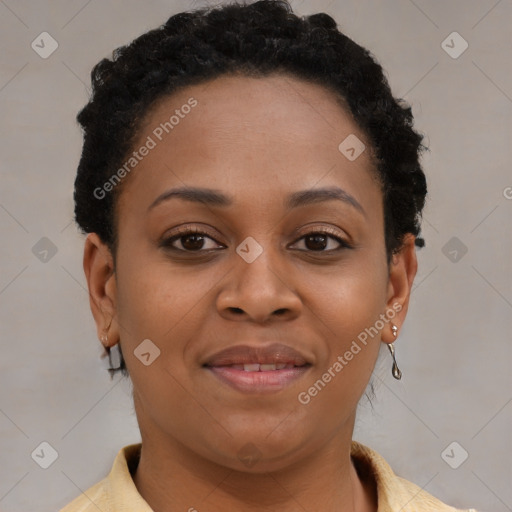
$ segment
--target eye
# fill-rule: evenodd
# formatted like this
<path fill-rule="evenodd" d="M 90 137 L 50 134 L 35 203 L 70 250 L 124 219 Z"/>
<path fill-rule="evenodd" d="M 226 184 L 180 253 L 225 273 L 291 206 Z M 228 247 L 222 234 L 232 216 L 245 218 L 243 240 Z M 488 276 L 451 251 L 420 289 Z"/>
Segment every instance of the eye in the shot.
<path fill-rule="evenodd" d="M 200 252 L 214 249 L 217 247 L 204 247 L 206 238 L 214 242 L 214 239 L 204 232 L 197 228 L 184 228 L 177 234 L 171 237 L 165 239 L 161 242 L 160 246 L 178 251 L 187 252 Z M 175 245 L 176 241 L 180 244 L 182 248 L 176 247 Z"/>
<path fill-rule="evenodd" d="M 302 241 L 303 240 L 306 247 L 306 251 L 315 252 L 332 252 L 344 249 L 351 248 L 351 246 L 344 240 L 340 237 L 335 235 L 333 231 L 326 229 L 322 230 L 312 231 L 302 236 L 298 241 Z M 331 240 L 334 240 L 338 245 L 338 247 L 331 247 L 330 249 L 326 250 Z"/>
<path fill-rule="evenodd" d="M 184 252 L 204 252 L 226 247 L 221 244 L 217 243 L 214 238 L 198 228 L 182 228 L 177 234 L 163 240 L 160 245 L 161 246 L 172 250 Z M 296 244 L 303 239 L 306 249 L 298 249 L 307 252 L 332 252 L 344 249 L 351 248 L 350 244 L 335 234 L 335 232 L 327 229 L 312 231 L 304 235 L 295 242 Z M 205 239 L 215 242 L 215 246 L 211 247 L 205 247 Z M 339 247 L 332 247 L 326 251 L 330 241 L 337 243 Z M 181 248 L 176 246 L 176 242 L 180 244 Z"/>

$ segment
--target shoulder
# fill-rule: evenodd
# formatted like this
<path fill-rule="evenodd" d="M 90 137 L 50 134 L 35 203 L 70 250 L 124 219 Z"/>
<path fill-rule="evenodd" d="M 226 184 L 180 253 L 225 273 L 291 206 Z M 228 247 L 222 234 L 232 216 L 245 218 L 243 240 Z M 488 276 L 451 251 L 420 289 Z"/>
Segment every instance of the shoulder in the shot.
<path fill-rule="evenodd" d="M 399 477 L 395 477 L 398 485 L 399 484 L 402 500 L 410 500 L 405 510 L 412 512 L 425 512 L 429 511 L 444 512 L 478 512 L 474 509 L 461 509 L 455 508 L 444 503 L 422 489 L 418 485 Z"/>
<path fill-rule="evenodd" d="M 138 491 L 131 476 L 138 463 L 141 447 L 141 443 L 126 446 L 120 449 L 115 459 L 110 473 L 103 479 L 88 489 L 58 512 L 118 512 L 125 511 L 150 512 L 151 510 Z"/>
<path fill-rule="evenodd" d="M 106 490 L 107 484 L 107 479 L 103 479 L 91 487 L 59 511 L 60 512 L 98 512 L 98 507 L 103 512 L 109 512 L 110 508 L 107 501 L 107 494 Z"/>
<path fill-rule="evenodd" d="M 353 440 L 351 450 L 351 455 L 358 472 L 363 471 L 372 478 L 376 485 L 379 512 L 391 512 L 397 510 L 409 512 L 478 512 L 473 509 L 457 509 L 442 502 L 415 484 L 400 477 L 395 474 L 382 456 L 370 448 Z"/>

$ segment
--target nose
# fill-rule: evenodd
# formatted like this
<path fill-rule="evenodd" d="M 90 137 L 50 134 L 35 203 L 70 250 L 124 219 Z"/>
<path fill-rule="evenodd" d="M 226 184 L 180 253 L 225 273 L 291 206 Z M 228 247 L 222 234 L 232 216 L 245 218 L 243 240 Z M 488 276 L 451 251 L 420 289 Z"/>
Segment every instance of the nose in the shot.
<path fill-rule="evenodd" d="M 276 319 L 291 320 L 300 314 L 302 303 L 294 288 L 293 277 L 284 264 L 278 266 L 276 258 L 272 258 L 269 250 L 264 250 L 260 256 L 250 263 L 237 255 L 234 267 L 228 274 L 223 287 L 217 298 L 217 307 L 220 315 L 227 319 L 242 321 L 250 320 L 256 323 L 265 323 Z"/>

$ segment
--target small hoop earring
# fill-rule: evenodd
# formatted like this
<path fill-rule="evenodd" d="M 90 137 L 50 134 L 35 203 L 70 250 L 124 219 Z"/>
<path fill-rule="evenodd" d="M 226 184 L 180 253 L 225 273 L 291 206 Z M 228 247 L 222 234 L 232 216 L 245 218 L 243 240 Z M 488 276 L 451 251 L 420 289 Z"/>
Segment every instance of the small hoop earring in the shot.
<path fill-rule="evenodd" d="M 389 345 L 388 343 L 388 349 L 390 352 L 393 359 L 392 372 L 393 377 L 398 380 L 400 380 L 402 376 L 402 373 L 398 367 L 398 366 L 396 361 L 394 343 L 390 343 Z M 392 328 L 391 326 L 393 336 L 396 338 L 397 336 L 398 329 L 396 325 L 392 324 Z"/>

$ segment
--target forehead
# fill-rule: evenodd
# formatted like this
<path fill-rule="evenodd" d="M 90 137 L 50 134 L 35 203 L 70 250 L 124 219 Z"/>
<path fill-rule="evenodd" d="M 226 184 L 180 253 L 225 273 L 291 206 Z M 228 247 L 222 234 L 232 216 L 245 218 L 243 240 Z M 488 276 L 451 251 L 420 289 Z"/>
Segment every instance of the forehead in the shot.
<path fill-rule="evenodd" d="M 324 87 L 286 75 L 271 75 L 261 78 L 238 76 L 223 76 L 203 84 L 187 87 L 158 101 L 146 116 L 133 149 L 151 146 L 130 176 L 121 200 L 135 195 L 148 204 L 165 189 L 175 186 L 193 185 L 221 189 L 232 189 L 239 200 L 270 199 L 269 190 L 286 192 L 319 186 L 340 185 L 350 188 L 353 194 L 361 193 L 375 178 L 369 144 L 365 136 L 348 111 L 341 106 L 334 94 Z M 349 137 L 356 137 L 366 148 L 357 159 L 351 161 L 340 150 L 340 144 Z"/>

